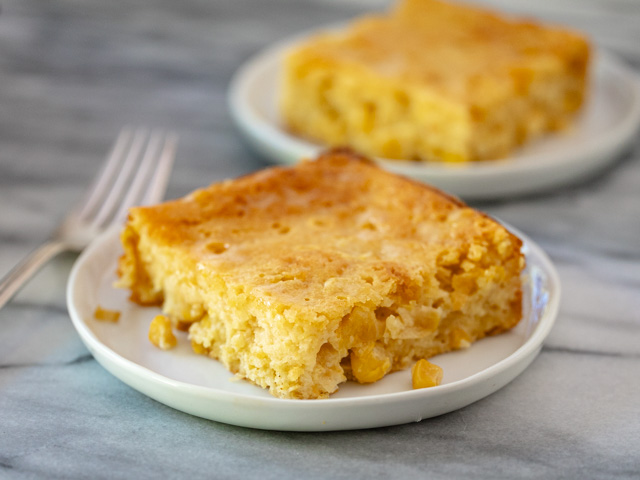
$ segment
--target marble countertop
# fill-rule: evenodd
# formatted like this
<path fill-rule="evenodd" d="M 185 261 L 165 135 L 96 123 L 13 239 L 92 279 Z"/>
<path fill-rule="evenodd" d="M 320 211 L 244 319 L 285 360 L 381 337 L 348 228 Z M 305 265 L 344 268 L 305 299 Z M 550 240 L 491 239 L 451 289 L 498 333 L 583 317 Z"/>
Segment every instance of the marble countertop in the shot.
<path fill-rule="evenodd" d="M 411 424 L 370 430 L 327 433 L 289 433 L 252 430 L 195 418 L 155 402 L 118 381 L 95 362 L 73 329 L 65 304 L 65 286 L 75 255 L 63 254 L 46 266 L 0 313 L 0 478 L 338 478 L 638 478 L 640 474 L 640 151 L 637 144 L 614 165 L 588 181 L 545 194 L 474 204 L 514 225 L 544 248 L 556 265 L 564 288 L 558 320 L 537 360 L 521 375 L 499 392 L 453 413 Z M 233 127 L 226 106 L 226 88 L 235 69 L 260 47 L 296 32 L 387 5 L 375 0 L 234 1 L 68 0 L 5 0 L 0 17 L 0 276 L 47 236 L 90 181 L 122 124 L 168 127 L 179 131 L 181 142 L 167 197 L 174 198 L 213 181 L 239 175 L 264 167 L 264 161 L 249 151 Z M 564 0 L 536 2 L 491 0 L 493 4 L 582 28 L 598 43 L 619 52 L 634 68 L 640 67 L 640 4 L 631 0 L 599 1 Z"/>

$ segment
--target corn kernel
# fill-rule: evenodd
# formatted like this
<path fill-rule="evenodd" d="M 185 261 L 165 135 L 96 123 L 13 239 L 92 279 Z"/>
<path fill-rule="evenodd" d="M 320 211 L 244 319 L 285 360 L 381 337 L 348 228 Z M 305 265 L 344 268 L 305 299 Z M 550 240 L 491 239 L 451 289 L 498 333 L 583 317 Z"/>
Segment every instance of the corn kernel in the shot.
<path fill-rule="evenodd" d="M 440 385 L 443 377 L 443 371 L 441 367 L 431 363 L 425 359 L 420 359 L 413 367 L 411 372 L 412 374 L 412 384 L 414 389 L 434 387 L 435 386 Z"/>
<path fill-rule="evenodd" d="M 191 340 L 191 346 L 193 350 L 196 354 L 207 355 L 208 351 L 203 345 L 193 340 Z"/>
<path fill-rule="evenodd" d="M 177 330 L 187 332 L 192 324 L 195 322 L 191 321 L 187 321 L 185 320 L 179 319 L 175 321 L 175 327 Z"/>
<path fill-rule="evenodd" d="M 176 346 L 177 340 L 172 331 L 170 319 L 163 315 L 157 315 L 152 321 L 149 328 L 148 338 L 155 346 L 163 350 L 168 350 Z"/>
<path fill-rule="evenodd" d="M 372 311 L 365 310 L 361 307 L 354 307 L 351 313 L 344 317 L 340 325 L 338 332 L 341 338 L 341 347 L 348 348 L 353 346 L 372 343 L 376 340 L 378 334 L 375 315 Z"/>
<path fill-rule="evenodd" d="M 451 335 L 451 341 L 453 348 L 458 349 L 465 349 L 471 346 L 471 339 L 467 332 L 460 328 L 457 327 L 452 330 Z"/>
<path fill-rule="evenodd" d="M 479 244 L 472 244 L 469 249 L 468 254 L 468 258 L 472 261 L 476 262 L 480 261 L 487 251 L 486 247 L 483 246 Z"/>
<path fill-rule="evenodd" d="M 110 322 L 114 323 L 118 322 L 121 315 L 119 311 L 104 309 L 98 305 L 94 312 L 94 318 L 97 320 Z"/>
<path fill-rule="evenodd" d="M 386 375 L 391 370 L 391 360 L 384 350 L 378 347 L 374 343 L 365 347 L 352 349 L 350 356 L 352 372 L 356 380 L 360 383 L 370 383 L 378 381 Z"/>
<path fill-rule="evenodd" d="M 182 308 L 180 313 L 181 317 L 184 321 L 191 321 L 191 322 L 199 320 L 205 313 L 203 305 L 199 303 L 194 303 L 186 305 Z"/>

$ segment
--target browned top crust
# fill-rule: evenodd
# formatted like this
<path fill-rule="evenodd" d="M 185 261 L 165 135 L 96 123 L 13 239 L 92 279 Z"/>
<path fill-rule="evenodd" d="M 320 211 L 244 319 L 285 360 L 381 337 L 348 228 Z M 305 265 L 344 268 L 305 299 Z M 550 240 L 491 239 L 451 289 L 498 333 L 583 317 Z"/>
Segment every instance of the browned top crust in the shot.
<path fill-rule="evenodd" d="M 234 180 L 211 185 L 184 198 L 152 207 L 139 207 L 131 210 L 129 224 L 144 238 L 161 248 L 165 246 L 195 263 L 193 267 L 201 275 L 213 275 L 223 280 L 225 287 L 247 292 L 266 307 L 329 317 L 346 315 L 358 304 L 366 304 L 384 295 L 402 295 L 423 287 L 444 262 L 463 262 L 468 255 L 479 265 L 520 258 L 520 240 L 491 219 L 438 190 L 386 172 L 369 161 L 347 150 L 332 150 L 313 161 L 305 161 L 291 168 L 271 168 Z"/>
<path fill-rule="evenodd" d="M 384 78 L 389 78 L 417 86 L 424 85 L 450 98 L 477 103 L 495 88 L 492 83 L 503 77 L 519 77 L 530 75 L 527 70 L 544 71 L 551 66 L 584 73 L 589 57 L 589 43 L 583 35 L 565 28 L 543 25 L 533 21 L 513 18 L 474 6 L 436 0 L 403 0 L 388 15 L 371 15 L 358 20 L 343 32 L 322 34 L 314 37 L 298 50 L 296 54 L 325 64 L 363 70 Z M 522 82 L 531 81 L 523 77 Z"/>

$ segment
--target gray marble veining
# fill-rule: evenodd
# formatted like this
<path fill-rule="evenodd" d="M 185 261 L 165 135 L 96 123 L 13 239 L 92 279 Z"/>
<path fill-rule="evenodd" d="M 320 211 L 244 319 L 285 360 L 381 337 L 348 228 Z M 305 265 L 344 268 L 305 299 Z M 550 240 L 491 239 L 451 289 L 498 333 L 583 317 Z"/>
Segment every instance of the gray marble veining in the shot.
<path fill-rule="evenodd" d="M 545 194 L 476 205 L 522 230 L 548 252 L 558 269 L 564 289 L 559 318 L 539 357 L 520 377 L 494 395 L 451 414 L 413 424 L 372 430 L 330 433 L 291 433 L 256 431 L 198 419 L 163 406 L 119 382 L 94 361 L 71 326 L 64 299 L 65 283 L 75 256 L 63 254 L 50 264 L 0 313 L 0 478 L 379 478 L 640 478 L 640 152 L 637 146 L 595 179 Z M 253 171 L 266 163 L 246 148 L 234 129 L 226 107 L 226 88 L 235 69 L 260 47 L 293 33 L 387 5 L 387 1 L 265 0 L 125 0 L 110 2 L 94 0 L 5 0 L 0 17 L 0 276 L 50 232 L 88 183 L 122 124 L 165 126 L 178 130 L 182 141 L 167 197 L 176 197 L 209 182 Z M 490 0 L 490 4 L 573 25 L 588 32 L 600 44 L 614 49 L 631 64 L 639 67 L 640 5 L 632 0 L 547 0 L 541 2 Z"/>

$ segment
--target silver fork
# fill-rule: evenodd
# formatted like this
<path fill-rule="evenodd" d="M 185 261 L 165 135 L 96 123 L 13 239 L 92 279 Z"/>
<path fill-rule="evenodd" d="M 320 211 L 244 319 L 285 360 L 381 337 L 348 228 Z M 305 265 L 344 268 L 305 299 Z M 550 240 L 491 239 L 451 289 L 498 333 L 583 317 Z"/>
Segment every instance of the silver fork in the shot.
<path fill-rule="evenodd" d="M 172 132 L 165 133 L 158 130 L 149 131 L 143 128 L 135 129 L 125 128 L 120 133 L 101 171 L 94 180 L 87 192 L 84 200 L 71 210 L 47 242 L 39 247 L 23 260 L 0 281 L 0 309 L 4 306 L 10 299 L 39 268 L 56 255 L 64 251 L 81 251 L 98 235 L 113 225 L 123 222 L 130 206 L 156 203 L 162 200 L 172 167 L 178 136 Z"/>

